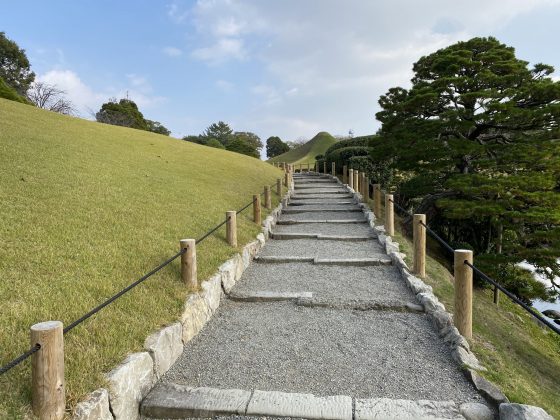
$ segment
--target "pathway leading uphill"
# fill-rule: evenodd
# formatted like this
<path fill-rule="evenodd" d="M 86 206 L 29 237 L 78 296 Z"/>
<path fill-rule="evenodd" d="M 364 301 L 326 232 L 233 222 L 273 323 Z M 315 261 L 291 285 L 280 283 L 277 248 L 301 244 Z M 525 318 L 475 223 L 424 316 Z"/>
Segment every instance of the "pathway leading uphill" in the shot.
<path fill-rule="evenodd" d="M 378 242 L 362 211 L 362 207 L 345 187 L 328 177 L 315 174 L 295 174 L 295 188 L 288 206 L 284 208 L 273 231 L 273 235 L 204 329 L 186 345 L 182 356 L 155 387 L 143 402 L 142 411 L 145 418 L 237 417 L 277 417 L 345 419 L 396 418 L 445 418 L 460 419 L 470 411 L 487 412 L 484 400 L 467 380 L 398 271 Z"/>

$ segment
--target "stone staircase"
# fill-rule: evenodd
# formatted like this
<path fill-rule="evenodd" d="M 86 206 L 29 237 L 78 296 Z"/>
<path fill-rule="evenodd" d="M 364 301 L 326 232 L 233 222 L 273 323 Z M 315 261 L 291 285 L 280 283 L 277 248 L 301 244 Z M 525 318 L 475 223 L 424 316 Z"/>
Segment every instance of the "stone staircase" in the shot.
<path fill-rule="evenodd" d="M 267 243 L 202 331 L 186 345 L 183 354 L 143 401 L 141 409 L 143 417 L 152 419 L 282 417 L 318 419 L 492 419 L 496 414 L 465 376 L 414 295 L 407 286 L 402 274 L 380 244 L 353 192 L 330 177 L 309 173 L 294 175 L 294 190 Z"/>

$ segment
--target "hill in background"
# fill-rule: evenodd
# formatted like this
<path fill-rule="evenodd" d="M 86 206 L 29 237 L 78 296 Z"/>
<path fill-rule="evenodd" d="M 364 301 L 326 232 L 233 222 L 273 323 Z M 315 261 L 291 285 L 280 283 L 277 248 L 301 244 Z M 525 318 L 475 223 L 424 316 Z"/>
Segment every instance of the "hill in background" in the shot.
<path fill-rule="evenodd" d="M 269 162 L 285 162 L 295 164 L 305 164 L 307 163 L 314 164 L 315 160 L 315 156 L 324 154 L 327 149 L 332 145 L 337 142 L 337 139 L 327 132 L 320 132 L 306 143 L 294 149 L 270 159 Z"/>

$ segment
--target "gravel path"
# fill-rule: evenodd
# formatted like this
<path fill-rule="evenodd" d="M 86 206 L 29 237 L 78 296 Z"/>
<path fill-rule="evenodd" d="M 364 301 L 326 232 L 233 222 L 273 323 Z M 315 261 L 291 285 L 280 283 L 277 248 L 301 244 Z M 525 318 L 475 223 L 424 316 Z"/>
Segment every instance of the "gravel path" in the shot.
<path fill-rule="evenodd" d="M 288 240 L 278 240 L 272 241 L 261 251 L 260 256 L 293 256 L 343 259 L 344 258 L 364 258 L 385 256 L 385 252 L 376 240 L 354 242 L 310 239 L 292 239 Z"/>
<path fill-rule="evenodd" d="M 332 212 L 316 211 L 318 212 L 294 213 L 286 214 L 282 214 L 279 218 L 279 220 L 296 220 L 300 221 L 311 220 L 359 220 L 366 221 L 364 214 L 359 212 Z"/>
<path fill-rule="evenodd" d="M 449 352 L 433 330 L 424 315 L 373 311 L 355 311 L 300 307 L 289 303 L 241 303 L 226 301 L 200 334 L 185 346 L 185 351 L 178 361 L 164 377 L 162 381 L 195 386 L 206 386 L 220 388 L 254 389 L 309 393 L 321 396 L 336 395 L 349 395 L 360 398 L 373 397 L 467 401 L 476 401 L 480 398 L 450 357 Z"/>
<path fill-rule="evenodd" d="M 339 224 L 315 223 L 308 223 L 289 225 L 277 225 L 273 228 L 273 232 L 280 233 L 307 233 L 312 234 L 361 236 L 368 235 L 374 236 L 372 230 L 367 223 Z"/>
<path fill-rule="evenodd" d="M 323 396 L 343 395 L 355 398 L 382 398 L 468 402 L 485 402 L 452 359 L 449 349 L 440 338 L 424 312 L 410 312 L 418 309 L 405 306 L 417 301 L 394 266 L 358 266 L 315 265 L 309 262 L 294 262 L 278 264 L 259 262 L 250 265 L 232 291 L 232 299 L 223 299 L 218 310 L 200 333 L 186 344 L 182 355 L 160 381 L 198 387 L 307 393 Z M 290 205 L 290 209 L 315 209 L 311 212 L 282 214 L 278 220 L 310 221 L 325 220 L 363 220 L 359 223 L 302 223 L 274 226 L 273 233 L 301 233 L 344 236 L 370 236 L 369 240 L 340 241 L 320 239 L 269 240 L 258 256 L 337 258 L 388 258 L 361 212 L 328 212 L 325 208 L 356 209 L 356 204 L 350 194 L 332 194 L 345 189 L 331 180 L 330 188 L 321 188 L 319 183 L 310 184 L 303 180 L 329 181 L 312 175 L 294 176 L 296 186 L 318 186 L 310 189 L 297 189 L 291 203 L 304 204 L 300 206 Z M 294 302 L 252 302 L 232 300 L 255 295 L 266 296 L 272 292 L 289 293 L 311 292 L 314 296 Z M 224 420 L 244 417 L 224 416 Z"/>
<path fill-rule="evenodd" d="M 381 303 L 399 300 L 406 302 L 415 302 L 415 297 L 404 284 L 396 268 L 391 266 L 368 267 L 318 266 L 311 263 L 285 263 L 273 270 L 266 264 L 252 264 L 232 291 L 236 293 L 246 293 L 258 291 L 289 292 L 312 292 L 314 297 L 324 299 L 363 300 Z"/>

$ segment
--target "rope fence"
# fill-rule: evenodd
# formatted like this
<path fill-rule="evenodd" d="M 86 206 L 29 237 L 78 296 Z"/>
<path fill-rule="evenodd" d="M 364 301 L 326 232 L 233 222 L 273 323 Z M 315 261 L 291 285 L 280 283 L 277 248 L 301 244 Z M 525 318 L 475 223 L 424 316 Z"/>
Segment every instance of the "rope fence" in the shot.
<path fill-rule="evenodd" d="M 473 264 L 467 260 L 464 260 L 464 264 L 472 269 L 475 274 L 481 279 L 494 286 L 495 288 L 503 293 L 515 303 L 520 306 L 532 316 L 556 333 L 560 335 L 560 329 L 552 323 L 536 312 L 529 306 L 512 293 L 502 286 L 495 280 L 490 277 Z M 418 224 L 422 226 L 444 249 L 452 254 L 456 254 L 457 251 L 439 235 L 433 230 L 423 221 L 419 221 Z M 414 215 L 410 212 L 391 199 L 390 202 L 402 213 L 409 217 L 414 217 Z M 425 256 L 425 249 L 424 251 L 424 258 Z M 373 184 L 369 184 L 371 187 Z M 416 257 L 417 252 L 415 252 Z"/>
<path fill-rule="evenodd" d="M 282 179 L 278 178 L 276 183 L 264 187 L 264 191 L 259 194 L 253 196 L 253 200 L 238 210 L 226 212 L 226 219 L 211 229 L 198 239 L 194 240 L 189 239 L 181 240 L 181 250 L 141 277 L 62 329 L 62 323 L 56 321 L 52 321 L 36 324 L 31 328 L 32 342 L 34 336 L 45 338 L 43 345 L 38 341 L 27 351 L 0 367 L 0 375 L 4 374 L 17 366 L 38 352 L 45 346 L 51 347 L 52 338 L 58 334 L 62 344 L 62 337 L 131 290 L 144 282 L 181 256 L 181 273 L 188 286 L 197 286 L 196 271 L 196 245 L 201 243 L 226 224 L 226 234 L 228 243 L 233 246 L 237 246 L 237 229 L 235 216 L 252 206 L 254 207 L 254 222 L 260 225 L 260 197 L 264 195 L 267 208 L 271 209 L 271 191 L 274 186 L 278 195 L 282 194 Z M 41 376 L 43 383 L 45 375 L 52 377 L 57 374 L 56 369 L 49 365 L 44 367 L 43 371 L 36 374 L 34 363 L 32 371 L 32 393 L 35 397 L 37 389 L 42 388 L 38 391 L 42 394 L 37 398 L 40 402 L 32 401 L 33 410 L 36 415 L 52 418 L 58 418 L 60 410 L 64 411 L 64 399 L 62 403 L 62 410 L 59 404 L 53 404 L 51 400 L 57 398 L 52 395 L 61 393 L 36 383 L 36 377 Z M 292 168 L 288 166 L 286 170 L 287 179 L 291 177 Z M 43 357 L 52 359 L 52 354 Z M 63 354 L 61 348 L 56 350 Z M 56 385 L 58 381 L 51 381 Z M 52 348 L 46 353 L 51 353 Z M 44 403 L 47 399 L 50 403 Z"/>

